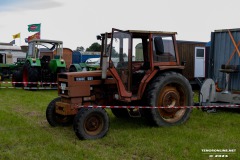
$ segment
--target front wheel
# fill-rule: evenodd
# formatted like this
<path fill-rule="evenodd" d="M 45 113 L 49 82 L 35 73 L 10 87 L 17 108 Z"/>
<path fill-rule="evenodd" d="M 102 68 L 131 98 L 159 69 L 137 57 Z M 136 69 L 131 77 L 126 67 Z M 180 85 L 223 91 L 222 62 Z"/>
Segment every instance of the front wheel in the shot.
<path fill-rule="evenodd" d="M 192 97 L 193 94 L 191 86 L 186 78 L 181 75 L 181 74 L 173 72 L 167 72 L 169 73 L 164 73 L 158 77 L 154 80 L 152 82 L 148 87 L 147 92 L 147 99 L 148 105 L 153 106 L 163 106 L 165 107 L 184 106 L 184 108 L 166 108 L 148 109 L 145 114 L 155 125 L 160 126 L 170 126 L 184 123 L 189 117 L 192 109 L 185 106 L 192 106 L 193 102 Z"/>
<path fill-rule="evenodd" d="M 96 139 L 104 137 L 107 133 L 109 128 L 109 118 L 105 110 L 101 108 L 81 108 L 75 117 L 73 126 L 76 136 L 80 139 Z"/>
<path fill-rule="evenodd" d="M 67 126 L 71 125 L 73 120 L 73 116 L 67 116 L 61 115 L 56 113 L 55 108 L 56 110 L 56 102 L 57 102 L 61 101 L 61 97 L 56 97 L 58 98 L 53 99 L 49 104 L 46 111 L 46 117 L 49 124 L 54 127 L 59 126 Z"/>

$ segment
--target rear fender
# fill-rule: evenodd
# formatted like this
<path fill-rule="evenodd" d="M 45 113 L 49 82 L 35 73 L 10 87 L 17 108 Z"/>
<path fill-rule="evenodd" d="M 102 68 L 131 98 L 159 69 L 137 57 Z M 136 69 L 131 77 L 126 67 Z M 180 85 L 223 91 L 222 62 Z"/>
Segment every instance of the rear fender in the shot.
<path fill-rule="evenodd" d="M 57 72 L 57 68 L 66 68 L 66 64 L 64 60 L 62 59 L 52 59 L 49 64 L 49 66 L 52 72 L 55 73 Z"/>

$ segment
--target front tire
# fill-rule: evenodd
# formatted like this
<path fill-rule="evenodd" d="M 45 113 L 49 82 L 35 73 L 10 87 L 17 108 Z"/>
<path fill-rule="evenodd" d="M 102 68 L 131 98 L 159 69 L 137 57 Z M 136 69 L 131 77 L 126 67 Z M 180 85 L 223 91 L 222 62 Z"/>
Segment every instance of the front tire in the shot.
<path fill-rule="evenodd" d="M 192 106 L 193 102 L 192 97 L 192 90 L 191 86 L 186 78 L 180 74 L 175 72 L 166 72 L 168 73 L 164 73 L 151 82 L 147 89 L 147 101 L 148 105 L 153 106 L 165 106 L 163 107 L 170 106 Z M 167 108 L 147 109 L 145 112 L 146 117 L 154 124 L 158 126 L 169 126 L 181 124 L 185 122 L 189 117 L 192 109 L 190 108 L 184 107 L 186 108 Z"/>
<path fill-rule="evenodd" d="M 109 128 L 109 118 L 105 110 L 101 108 L 81 108 L 75 117 L 73 126 L 76 136 L 80 139 L 96 139 L 104 137 L 107 133 Z"/>
<path fill-rule="evenodd" d="M 58 98 L 53 99 L 49 104 L 46 111 L 46 117 L 49 124 L 54 127 L 59 126 L 68 126 L 72 124 L 73 120 L 73 116 L 66 116 L 57 114 L 55 110 L 56 108 L 56 102 L 57 102 L 61 101 L 61 97 L 56 97 Z"/>

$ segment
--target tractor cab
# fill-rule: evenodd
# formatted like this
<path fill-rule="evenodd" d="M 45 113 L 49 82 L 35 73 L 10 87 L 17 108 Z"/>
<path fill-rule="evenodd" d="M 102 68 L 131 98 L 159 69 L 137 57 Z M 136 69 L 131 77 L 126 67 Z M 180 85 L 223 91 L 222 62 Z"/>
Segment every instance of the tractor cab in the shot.
<path fill-rule="evenodd" d="M 57 59 L 63 61 L 62 59 L 63 51 L 63 45 L 62 41 L 45 40 L 41 39 L 37 39 L 29 42 L 29 45 L 27 55 L 28 60 L 32 62 L 31 64 L 35 66 L 41 65 L 46 68 L 46 67 L 51 66 L 52 69 L 55 69 L 55 67 L 53 67 L 56 60 Z"/>
<path fill-rule="evenodd" d="M 185 67 L 180 65 L 177 49 L 175 36 L 176 32 L 149 31 L 132 30 L 122 31 L 117 29 L 113 29 L 111 33 L 103 34 L 97 38 L 102 40 L 103 48 L 101 57 L 107 57 L 109 65 L 108 71 L 116 78 L 119 88 L 119 94 L 115 96 L 125 101 L 130 101 L 139 99 L 143 96 L 143 91 L 151 78 L 153 78 L 158 71 L 175 70 L 179 73 Z M 102 67 L 105 62 L 101 61 Z M 105 37 L 108 37 L 108 40 L 105 40 Z"/>
<path fill-rule="evenodd" d="M 192 89 L 189 82 L 181 73 L 184 66 L 180 65 L 175 38 L 175 32 L 149 31 L 139 31 L 133 30 L 123 31 L 113 28 L 111 33 L 104 33 L 97 37 L 102 43 L 102 47 L 100 63 L 100 69 L 93 71 L 71 72 L 58 74 L 58 97 L 52 100 L 49 104 L 46 111 L 46 116 L 48 121 L 51 126 L 65 126 L 73 123 L 74 131 L 78 138 L 83 139 L 93 139 L 100 138 L 106 135 L 109 125 L 109 119 L 105 108 L 110 106 L 112 112 L 117 118 L 132 117 L 144 117 L 151 123 L 158 126 L 170 126 L 184 123 L 189 117 L 191 112 L 191 108 L 178 108 L 174 106 L 192 106 Z"/>

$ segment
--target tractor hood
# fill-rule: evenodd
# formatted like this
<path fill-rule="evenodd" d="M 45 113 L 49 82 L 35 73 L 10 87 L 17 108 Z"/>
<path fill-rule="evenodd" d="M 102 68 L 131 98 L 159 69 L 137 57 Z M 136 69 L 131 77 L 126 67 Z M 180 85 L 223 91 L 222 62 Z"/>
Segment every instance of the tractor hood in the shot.
<path fill-rule="evenodd" d="M 108 84 L 114 84 L 115 82 L 110 73 L 111 72 L 107 72 L 107 79 L 103 81 L 101 77 L 102 75 L 102 71 L 100 70 L 96 70 L 98 71 L 90 71 L 74 72 L 70 72 L 62 73 L 58 74 L 58 94 L 64 97 L 69 97 L 67 98 L 74 97 L 83 97 L 90 96 L 91 88 L 95 86 L 95 85 Z"/>

